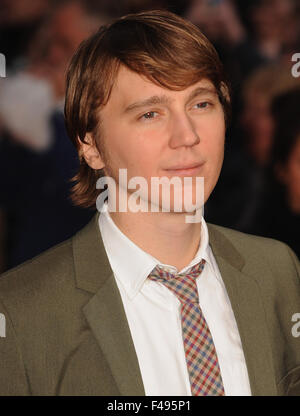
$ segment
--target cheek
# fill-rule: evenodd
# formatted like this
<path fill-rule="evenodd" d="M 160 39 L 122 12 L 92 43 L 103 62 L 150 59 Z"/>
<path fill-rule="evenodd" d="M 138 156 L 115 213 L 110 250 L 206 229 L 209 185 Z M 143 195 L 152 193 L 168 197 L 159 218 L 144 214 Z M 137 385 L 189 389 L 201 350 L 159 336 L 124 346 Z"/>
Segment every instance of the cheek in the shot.
<path fill-rule="evenodd" d="M 224 157 L 225 125 L 224 127 L 220 122 L 219 125 L 215 125 L 213 132 L 213 134 L 208 135 L 203 144 L 202 151 L 205 156 L 207 163 L 205 174 L 205 181 L 208 193 L 210 193 L 215 186 L 218 180 L 222 166 Z"/>
<path fill-rule="evenodd" d="M 126 132 L 123 128 L 119 129 L 111 128 L 109 131 L 108 127 L 106 130 L 111 132 L 106 134 L 105 141 L 105 146 L 108 157 L 109 166 L 115 169 L 122 168 L 126 168 L 130 169 L 130 167 L 137 164 L 140 159 L 138 143 L 131 140 L 130 132 Z"/>
<path fill-rule="evenodd" d="M 157 152 L 151 140 L 140 140 L 135 137 L 134 143 L 129 140 L 131 139 L 127 139 L 125 148 L 120 149 L 119 155 L 120 155 L 122 165 L 128 169 L 128 176 L 141 176 L 146 178 L 149 177 L 155 173 L 155 168 L 157 165 L 159 158 L 159 152 Z"/>
<path fill-rule="evenodd" d="M 210 130 L 206 136 L 203 146 L 205 147 L 205 152 L 207 153 L 207 157 L 211 160 L 212 163 L 222 163 L 224 154 L 225 132 L 225 124 L 223 120 L 216 120 L 216 122 L 210 126 Z"/>

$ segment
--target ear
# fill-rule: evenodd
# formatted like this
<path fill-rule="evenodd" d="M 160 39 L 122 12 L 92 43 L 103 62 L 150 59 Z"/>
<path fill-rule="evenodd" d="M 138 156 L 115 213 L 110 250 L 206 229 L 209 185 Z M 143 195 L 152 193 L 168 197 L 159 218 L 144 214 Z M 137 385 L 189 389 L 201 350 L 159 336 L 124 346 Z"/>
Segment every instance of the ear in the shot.
<path fill-rule="evenodd" d="M 81 156 L 85 159 L 86 163 L 93 169 L 97 170 L 105 168 L 105 164 L 100 154 L 95 141 L 90 134 L 87 134 L 85 138 L 85 142 L 81 142 L 80 153 L 79 151 L 80 155 Z"/>

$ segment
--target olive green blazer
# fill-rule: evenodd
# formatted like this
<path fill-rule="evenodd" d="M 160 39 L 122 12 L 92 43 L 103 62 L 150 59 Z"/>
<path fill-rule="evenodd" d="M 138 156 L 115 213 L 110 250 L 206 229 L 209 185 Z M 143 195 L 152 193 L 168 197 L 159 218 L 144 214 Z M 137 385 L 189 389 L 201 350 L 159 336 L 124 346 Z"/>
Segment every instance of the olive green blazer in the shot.
<path fill-rule="evenodd" d="M 0 311 L 2 315 L 0 345 L 0 395 L 145 395 L 138 362 L 122 302 L 102 241 L 98 225 L 98 215 L 89 224 L 73 237 L 0 277 Z M 300 338 L 292 334 L 293 314 L 300 313 L 300 272 L 299 263 L 294 254 L 286 245 L 274 240 L 248 235 L 218 226 L 208 224 L 210 244 L 221 272 L 232 306 L 240 333 L 253 395 L 300 395 Z"/>

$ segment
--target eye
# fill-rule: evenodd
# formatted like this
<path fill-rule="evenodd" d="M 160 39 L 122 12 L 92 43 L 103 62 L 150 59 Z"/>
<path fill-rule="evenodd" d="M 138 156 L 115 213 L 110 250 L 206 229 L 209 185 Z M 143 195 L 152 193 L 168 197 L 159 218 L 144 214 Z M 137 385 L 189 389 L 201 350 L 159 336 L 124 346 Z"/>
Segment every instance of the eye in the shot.
<path fill-rule="evenodd" d="M 156 111 L 150 111 L 146 113 L 141 116 L 142 119 L 146 119 L 147 120 L 155 118 L 155 115 L 158 114 Z"/>
<path fill-rule="evenodd" d="M 210 103 L 208 102 L 200 102 L 196 104 L 195 103 L 194 107 L 199 108 L 206 108 L 210 106 Z"/>

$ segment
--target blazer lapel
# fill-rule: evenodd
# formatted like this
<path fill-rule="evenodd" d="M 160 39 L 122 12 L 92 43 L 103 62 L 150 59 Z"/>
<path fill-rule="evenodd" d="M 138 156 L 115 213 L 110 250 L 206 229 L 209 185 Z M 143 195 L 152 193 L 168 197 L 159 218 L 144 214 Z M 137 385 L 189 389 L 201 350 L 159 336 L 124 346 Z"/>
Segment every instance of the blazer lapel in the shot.
<path fill-rule="evenodd" d="M 73 250 L 77 287 L 88 291 L 93 294 L 89 302 L 84 306 L 83 311 L 94 335 L 102 351 L 105 355 L 113 376 L 120 391 L 121 395 L 132 395 L 137 396 L 145 394 L 137 357 L 120 294 L 105 251 L 98 225 L 99 214 L 94 219 L 79 233 L 73 239 Z"/>
<path fill-rule="evenodd" d="M 259 287 L 255 279 L 255 272 L 264 273 L 269 271 L 265 270 L 255 270 L 251 277 L 250 270 L 247 274 L 245 271 L 247 262 L 234 247 L 219 227 L 208 224 L 210 243 L 213 252 L 219 267 L 232 307 L 236 320 L 240 335 L 244 353 L 249 376 L 252 395 L 277 395 L 277 390 L 272 356 L 272 351 L 268 335 L 268 327 L 264 311 L 263 303 Z"/>

